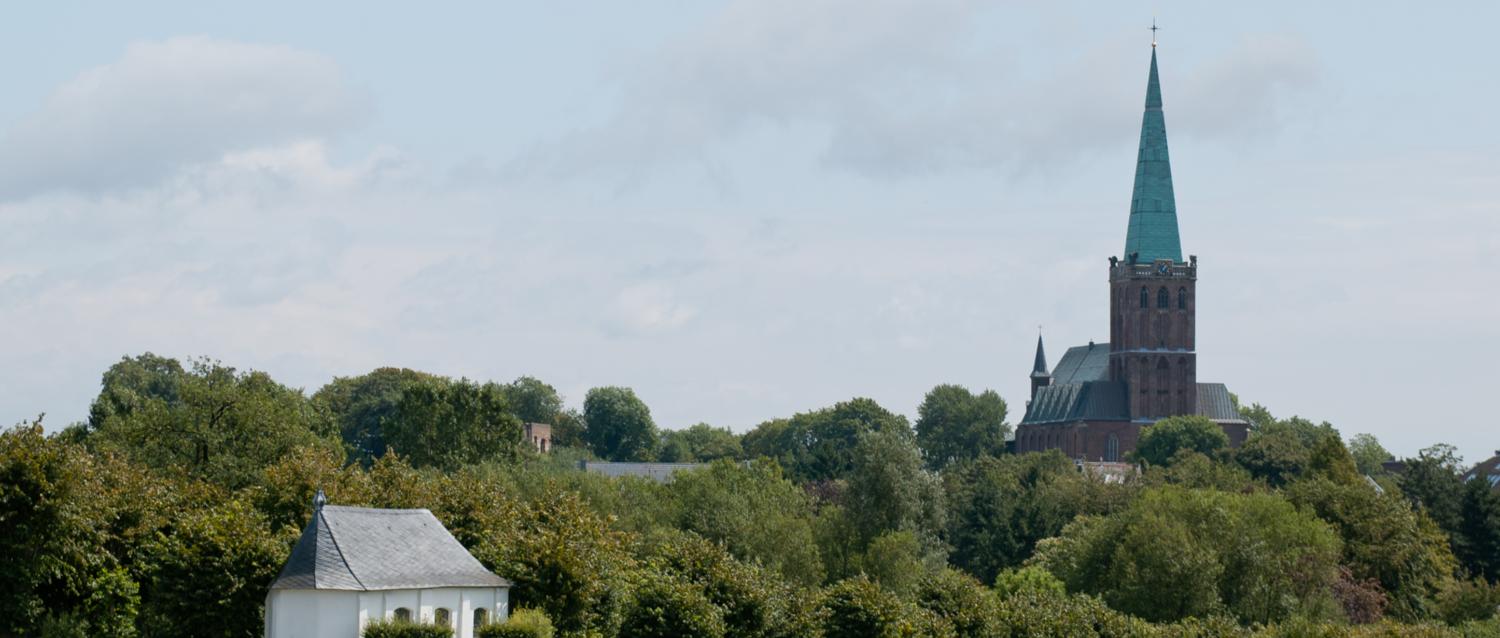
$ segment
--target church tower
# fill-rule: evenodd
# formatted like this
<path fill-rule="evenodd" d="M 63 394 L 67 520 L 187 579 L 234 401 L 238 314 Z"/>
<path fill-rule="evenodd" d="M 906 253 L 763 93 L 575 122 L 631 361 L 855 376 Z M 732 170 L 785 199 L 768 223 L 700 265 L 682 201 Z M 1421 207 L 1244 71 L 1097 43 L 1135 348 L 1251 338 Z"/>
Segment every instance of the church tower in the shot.
<path fill-rule="evenodd" d="M 1183 262 L 1177 220 L 1154 41 L 1153 46 L 1124 253 L 1122 258 L 1110 257 L 1110 331 L 1109 380 L 1124 383 L 1131 421 L 1147 422 L 1170 416 L 1199 413 L 1196 372 L 1195 317 L 1196 255 Z"/>

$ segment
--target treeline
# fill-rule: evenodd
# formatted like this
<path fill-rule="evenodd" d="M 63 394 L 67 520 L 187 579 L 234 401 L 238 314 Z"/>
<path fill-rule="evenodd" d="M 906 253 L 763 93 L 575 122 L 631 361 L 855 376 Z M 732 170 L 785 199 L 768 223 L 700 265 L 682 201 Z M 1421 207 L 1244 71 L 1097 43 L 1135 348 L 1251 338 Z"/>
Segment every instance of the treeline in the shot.
<path fill-rule="evenodd" d="M 1167 419 L 1146 430 L 1137 458 L 1145 472 L 1124 481 L 1105 481 L 1058 454 L 1006 454 L 1007 410 L 999 395 L 947 385 L 929 391 L 914 423 L 864 398 L 765 422 L 740 436 L 705 424 L 664 432 L 629 388 L 595 388 L 573 412 L 553 388 L 533 378 L 487 384 L 393 368 L 335 380 L 309 396 L 267 377 L 202 360 L 187 363 L 148 354 L 123 360 L 108 370 L 88 419 L 48 437 L 37 420 L 0 436 L 0 636 L 259 636 L 265 595 L 307 519 L 317 488 L 339 504 L 430 508 L 485 565 L 513 581 L 512 604 L 544 614 L 562 636 L 1392 636 L 1500 636 L 1500 499 L 1484 480 L 1466 482 L 1452 447 L 1429 447 L 1392 476 L 1380 464 L 1391 457 L 1367 434 L 1345 442 L 1333 427 L 1245 407 L 1255 426 L 1247 444 L 1232 450 L 1218 427 L 1200 418 Z M 573 461 L 584 459 L 714 461 L 667 484 L 579 473 Z M 555 451 L 540 456 L 521 437 L 525 422 L 551 424 Z"/>

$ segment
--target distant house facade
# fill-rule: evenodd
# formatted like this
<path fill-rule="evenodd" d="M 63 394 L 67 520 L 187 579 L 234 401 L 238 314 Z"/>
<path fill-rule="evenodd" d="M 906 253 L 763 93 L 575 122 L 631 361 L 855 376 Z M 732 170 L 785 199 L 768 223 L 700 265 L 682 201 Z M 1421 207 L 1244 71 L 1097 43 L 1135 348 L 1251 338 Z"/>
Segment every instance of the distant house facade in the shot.
<path fill-rule="evenodd" d="M 552 447 L 552 433 L 550 424 L 540 423 L 525 423 L 523 427 L 526 440 L 540 453 L 546 453 L 550 451 Z"/>
<path fill-rule="evenodd" d="M 314 502 L 314 514 L 266 598 L 265 635 L 269 638 L 358 638 L 367 623 L 378 620 L 411 620 L 449 626 L 455 638 L 472 638 L 478 626 L 508 618 L 508 581 L 486 570 L 427 509 L 380 509 L 325 505 L 321 490 Z"/>
<path fill-rule="evenodd" d="M 1030 376 L 1031 397 L 1024 417 L 1017 428 L 1014 447 L 1018 453 L 1057 449 L 1072 458 L 1095 462 L 1120 462 L 1135 448 L 1141 431 L 1162 418 L 1183 415 L 1201 415 L 1217 423 L 1236 447 L 1246 439 L 1249 423 L 1238 413 L 1225 384 L 1198 382 L 1195 338 L 1198 262 L 1196 255 L 1184 260 L 1180 243 L 1155 51 L 1153 47 L 1131 204 L 1123 257 L 1108 258 L 1110 341 L 1071 347 L 1049 371 L 1040 335 Z"/>

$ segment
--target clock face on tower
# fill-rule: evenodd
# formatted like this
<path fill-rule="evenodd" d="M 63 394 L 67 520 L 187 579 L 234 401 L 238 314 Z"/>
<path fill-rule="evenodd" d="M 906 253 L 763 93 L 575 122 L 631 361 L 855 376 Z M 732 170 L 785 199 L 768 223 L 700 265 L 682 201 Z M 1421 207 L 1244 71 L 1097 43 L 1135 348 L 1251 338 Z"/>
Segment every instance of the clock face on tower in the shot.
<path fill-rule="evenodd" d="M 1164 275 L 1168 273 L 1170 269 L 1169 263 L 1163 262 L 1158 265 L 1158 272 Z"/>

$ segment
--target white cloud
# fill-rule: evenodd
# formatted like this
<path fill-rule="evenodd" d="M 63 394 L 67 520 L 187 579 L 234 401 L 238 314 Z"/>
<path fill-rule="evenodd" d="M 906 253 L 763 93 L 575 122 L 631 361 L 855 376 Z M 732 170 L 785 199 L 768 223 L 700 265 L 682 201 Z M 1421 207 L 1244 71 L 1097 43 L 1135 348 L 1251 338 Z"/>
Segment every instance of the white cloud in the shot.
<path fill-rule="evenodd" d="M 0 144 L 0 199 L 14 199 L 59 190 L 96 193 L 156 183 L 184 165 L 215 160 L 228 151 L 277 145 L 299 139 L 325 137 L 358 122 L 368 108 L 364 97 L 348 85 L 334 61 L 323 55 L 282 46 L 239 43 L 203 37 L 179 37 L 157 42 L 139 42 L 129 46 L 120 60 L 85 71 L 56 90 L 36 112 L 9 128 Z"/>

